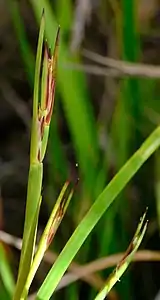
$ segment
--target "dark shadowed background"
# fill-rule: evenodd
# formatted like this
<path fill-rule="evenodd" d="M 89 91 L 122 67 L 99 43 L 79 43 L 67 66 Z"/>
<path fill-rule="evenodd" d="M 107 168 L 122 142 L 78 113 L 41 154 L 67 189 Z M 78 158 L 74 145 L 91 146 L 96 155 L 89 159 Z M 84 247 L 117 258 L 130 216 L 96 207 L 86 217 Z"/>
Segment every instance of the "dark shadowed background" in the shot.
<path fill-rule="evenodd" d="M 39 235 L 44 227 L 54 202 L 65 180 L 69 178 L 75 180 L 80 176 L 80 181 L 71 204 L 50 250 L 56 253 L 60 251 L 85 213 L 105 186 L 127 160 L 160 122 L 160 69 L 153 68 L 160 64 L 160 0 L 151 0 L 54 0 L 46 2 L 50 3 L 49 13 L 46 12 L 46 20 L 50 29 L 47 37 L 48 43 L 53 45 L 57 24 L 61 24 L 61 49 L 55 105 L 45 166 L 43 189 L 43 201 L 40 214 Z M 0 0 L 0 190 L 0 230 L 8 233 L 11 236 L 22 238 L 29 159 L 30 128 L 32 113 L 32 100 L 35 57 L 39 25 L 36 19 L 36 0 Z M 75 258 L 76 262 L 83 264 L 101 257 L 125 251 L 133 235 L 140 217 L 148 205 L 149 225 L 141 249 L 146 249 L 160 251 L 160 152 L 157 151 L 144 165 L 106 213 Z M 160 286 L 160 263 L 157 256 L 154 261 L 134 262 L 111 293 L 108 299 L 141 299 L 149 300 L 156 299 Z M 93 299 L 96 291 L 110 272 L 106 265 L 105 270 L 98 272 L 99 276 L 87 283 L 80 280 L 55 293 L 54 299 Z M 7 241 L 3 243 L 12 271 L 16 278 L 20 253 L 13 240 L 12 245 L 7 245 Z M 50 267 L 50 263 L 43 261 L 31 288 L 31 293 L 36 291 Z M 3 292 L 4 287 L 0 280 L 0 299 L 4 299 Z M 152 65 L 147 68 L 139 63 Z M 136 63 L 135 67 L 127 62 Z"/>

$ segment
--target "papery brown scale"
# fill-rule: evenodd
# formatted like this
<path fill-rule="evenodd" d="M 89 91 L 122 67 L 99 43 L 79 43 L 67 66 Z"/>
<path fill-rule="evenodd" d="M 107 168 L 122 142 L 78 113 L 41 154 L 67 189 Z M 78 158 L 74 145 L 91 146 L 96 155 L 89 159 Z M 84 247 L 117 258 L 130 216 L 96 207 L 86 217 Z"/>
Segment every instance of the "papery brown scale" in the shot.
<path fill-rule="evenodd" d="M 40 149 L 38 149 L 38 159 L 39 163 L 41 160 L 41 156 Z"/>
<path fill-rule="evenodd" d="M 58 214 L 59 216 L 59 212 L 57 212 L 55 216 L 56 221 L 57 219 L 57 224 L 55 225 L 53 221 L 53 223 L 48 234 L 47 239 L 47 246 L 48 248 L 51 243 L 54 237 L 56 232 L 59 225 L 60 220 L 59 219 Z"/>
<path fill-rule="evenodd" d="M 52 70 L 50 65 L 49 76 L 49 93 L 48 97 L 47 101 L 48 99 L 47 106 L 47 111 L 49 111 L 51 106 L 52 96 Z"/>
<path fill-rule="evenodd" d="M 49 232 L 51 233 L 48 234 L 47 241 L 47 248 L 48 248 L 52 241 L 54 237 L 55 233 L 53 230 Z"/>
<path fill-rule="evenodd" d="M 46 109 L 47 109 L 49 100 L 50 88 L 50 78 L 49 65 L 48 67 L 47 81 L 46 95 L 46 103 L 45 101 L 46 105 Z"/>
<path fill-rule="evenodd" d="M 48 106 L 48 112 L 46 118 L 46 123 L 49 124 L 51 120 L 52 114 L 54 103 L 55 88 L 55 81 L 52 77 L 51 89 L 50 100 L 50 106 Z"/>
<path fill-rule="evenodd" d="M 47 110 L 51 110 L 50 109 L 52 98 L 52 83 L 53 79 L 52 70 L 52 59 L 50 59 L 48 63 L 48 96 L 47 100 L 46 105 Z"/>

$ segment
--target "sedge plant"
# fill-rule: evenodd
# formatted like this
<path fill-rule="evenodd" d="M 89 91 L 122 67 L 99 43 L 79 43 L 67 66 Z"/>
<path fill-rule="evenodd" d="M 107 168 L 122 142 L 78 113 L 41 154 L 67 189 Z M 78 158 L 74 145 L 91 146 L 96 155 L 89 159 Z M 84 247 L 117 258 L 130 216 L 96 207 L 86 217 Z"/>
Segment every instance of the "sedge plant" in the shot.
<path fill-rule="evenodd" d="M 62 190 L 46 227 L 35 256 L 34 261 L 33 258 L 35 246 L 38 218 L 42 198 L 41 194 L 43 173 L 43 160 L 45 155 L 48 139 L 50 125 L 54 101 L 56 78 L 56 71 L 58 48 L 59 34 L 60 28 L 58 28 L 54 51 L 52 55 L 46 43 L 45 45 L 42 72 L 41 76 L 41 66 L 44 35 L 44 14 L 43 12 L 40 29 L 38 45 L 35 72 L 34 92 L 33 99 L 33 112 L 31 138 L 30 159 L 30 167 L 29 171 L 27 195 L 26 210 L 24 229 L 22 248 L 19 269 L 17 283 L 13 299 L 26 299 L 31 279 L 36 270 L 41 259 L 48 247 L 60 223 L 65 211 L 73 192 L 71 190 L 67 195 L 65 195 L 70 183 L 66 182 Z M 41 77 L 41 85 L 40 82 L 40 77 Z"/>
<path fill-rule="evenodd" d="M 31 137 L 30 160 L 30 165 L 28 183 L 25 222 L 21 255 L 18 276 L 16 286 L 12 300 L 25 300 L 27 298 L 32 281 L 39 266 L 61 222 L 73 194 L 74 189 L 69 181 L 66 181 L 57 200 L 35 252 L 35 246 L 39 212 L 42 199 L 43 162 L 46 151 L 52 114 L 54 103 L 56 80 L 56 73 L 60 28 L 58 28 L 53 54 L 52 54 L 44 40 L 45 23 L 44 12 L 41 19 L 36 59 L 33 104 L 33 113 Z M 50 299 L 60 281 L 71 262 L 86 239 L 102 216 L 122 190 L 142 165 L 160 145 L 160 126 L 154 130 L 154 131 L 142 145 L 121 169 L 97 198 L 72 235 L 45 279 L 37 293 L 36 300 L 46 300 Z M 138 248 L 146 231 L 147 225 L 145 221 L 146 212 L 141 219 L 134 237 L 122 260 L 118 264 L 116 269 L 109 277 L 104 287 L 98 294 L 95 300 L 104 299 L 110 290 L 122 275 L 128 266 L 135 252 Z M 43 53 L 43 46 L 44 48 L 44 56 Z"/>

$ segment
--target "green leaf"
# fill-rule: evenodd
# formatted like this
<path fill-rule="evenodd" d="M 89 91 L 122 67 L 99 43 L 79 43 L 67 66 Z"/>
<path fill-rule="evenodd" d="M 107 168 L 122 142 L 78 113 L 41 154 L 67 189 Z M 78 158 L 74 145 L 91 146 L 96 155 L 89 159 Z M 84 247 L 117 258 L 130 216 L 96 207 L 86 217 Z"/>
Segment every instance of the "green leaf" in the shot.
<path fill-rule="evenodd" d="M 132 241 L 129 246 L 120 262 L 118 264 L 116 268 L 109 277 L 106 282 L 104 287 L 102 289 L 98 294 L 95 299 L 96 300 L 103 300 L 108 294 L 112 288 L 120 278 L 126 270 L 132 260 L 135 253 L 138 249 L 140 245 L 146 231 L 148 222 L 144 223 L 146 212 L 141 219 L 135 234 Z"/>
<path fill-rule="evenodd" d="M 75 231 L 60 254 L 54 265 L 51 269 L 44 282 L 38 292 L 36 299 L 39 300 L 48 300 L 51 296 L 66 270 L 76 254 L 92 230 L 104 213 L 109 207 L 112 203 L 129 181 L 143 164 L 153 153 L 160 145 L 160 125 L 146 140 L 142 145 L 128 161 L 121 169 L 99 196 L 92 206 Z"/>
<path fill-rule="evenodd" d="M 0 276 L 4 285 L 6 290 L 8 293 L 10 297 L 10 300 L 13 295 L 14 287 L 15 289 L 15 284 L 13 276 L 7 259 L 2 243 L 0 243 Z"/>

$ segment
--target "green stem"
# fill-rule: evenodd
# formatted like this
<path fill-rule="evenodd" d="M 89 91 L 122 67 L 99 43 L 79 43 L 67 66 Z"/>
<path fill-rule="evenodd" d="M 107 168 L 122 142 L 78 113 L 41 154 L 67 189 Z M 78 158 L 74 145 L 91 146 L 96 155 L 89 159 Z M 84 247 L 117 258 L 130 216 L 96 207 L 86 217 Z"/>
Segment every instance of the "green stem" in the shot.
<path fill-rule="evenodd" d="M 15 293 L 13 299 L 13 300 L 17 300 L 19 299 L 23 289 L 32 262 L 34 249 L 35 239 L 39 209 L 41 194 L 42 179 L 43 169 L 43 165 L 44 164 L 40 163 L 36 165 L 31 165 L 29 173 L 28 187 L 27 194 L 27 199 L 26 212 L 24 228 L 23 241 L 20 262 L 18 277 Z M 37 203 L 39 203 L 38 207 Z M 32 203 L 32 205 L 29 204 Z"/>

